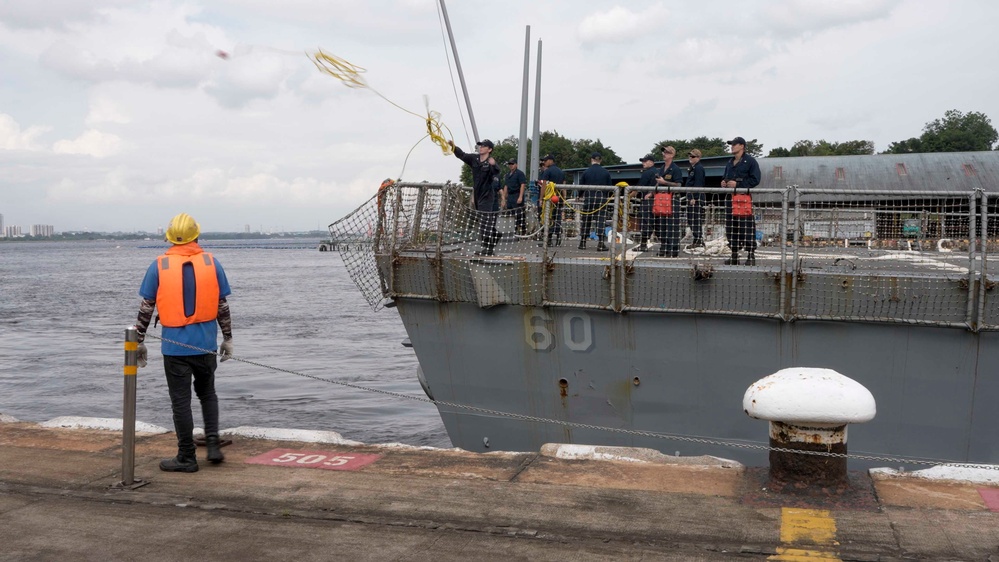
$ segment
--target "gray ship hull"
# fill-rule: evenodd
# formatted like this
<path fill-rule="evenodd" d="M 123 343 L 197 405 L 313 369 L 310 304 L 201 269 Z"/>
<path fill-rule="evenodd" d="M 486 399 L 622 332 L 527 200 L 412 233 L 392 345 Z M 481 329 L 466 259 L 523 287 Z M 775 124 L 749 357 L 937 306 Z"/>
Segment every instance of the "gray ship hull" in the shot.
<path fill-rule="evenodd" d="M 849 428 L 850 452 L 871 451 L 881 455 L 998 463 L 995 433 L 999 425 L 999 347 L 995 346 L 999 333 L 917 325 L 775 319 L 695 314 L 617 313 L 611 311 L 506 305 L 483 309 L 473 304 L 400 298 L 396 302 L 435 400 L 474 405 L 480 408 L 603 427 L 701 437 L 710 440 L 767 442 L 768 423 L 749 418 L 742 410 L 742 396 L 751 383 L 784 367 L 817 366 L 835 369 L 866 386 L 878 402 L 875 420 Z M 441 406 L 440 413 L 454 445 L 472 451 L 534 451 L 545 442 L 559 442 L 648 447 L 668 454 L 721 456 L 752 465 L 766 465 L 766 451 L 529 421 Z"/>
<path fill-rule="evenodd" d="M 768 423 L 748 418 L 741 401 L 750 384 L 781 369 L 795 366 L 831 368 L 869 388 L 878 406 L 874 420 L 849 427 L 849 452 L 870 455 L 999 464 L 999 259 L 999 152 L 766 159 L 763 183 L 752 190 L 752 217 L 734 218 L 730 192 L 715 187 L 684 188 L 686 194 L 703 193 L 700 210 L 676 207 L 667 219 L 643 213 L 640 203 L 654 187 L 561 185 L 565 206 L 543 205 L 540 221 L 517 235 L 514 214 L 471 211 L 467 190 L 457 185 L 385 184 L 370 202 L 330 227 L 335 238 L 366 240 L 357 250 L 342 254 L 350 274 L 373 307 L 396 305 L 415 349 L 428 387 L 454 444 L 471 451 L 532 450 L 547 442 L 641 446 L 684 455 L 711 454 L 758 466 L 767 463 Z M 609 248 L 601 250 L 578 240 L 601 236 L 593 221 L 602 226 Z M 604 204 L 593 211 L 581 203 L 588 191 Z M 851 466 L 906 464 L 895 460 L 873 460 Z M 715 443 L 741 440 L 765 446 L 750 448 Z M 704 243 L 695 245 L 695 227 Z"/>

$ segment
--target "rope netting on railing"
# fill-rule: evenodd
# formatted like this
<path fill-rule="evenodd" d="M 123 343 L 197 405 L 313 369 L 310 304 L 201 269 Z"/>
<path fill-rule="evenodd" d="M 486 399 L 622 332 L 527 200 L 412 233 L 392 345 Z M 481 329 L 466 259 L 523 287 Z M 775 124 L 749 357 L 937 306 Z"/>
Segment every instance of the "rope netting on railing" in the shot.
<path fill-rule="evenodd" d="M 722 188 L 686 188 L 668 193 L 659 188 L 554 185 L 543 191 L 539 204 L 497 191 L 495 202 L 479 201 L 478 208 L 493 206 L 493 211 L 473 210 L 472 191 L 456 184 L 386 183 L 372 199 L 329 228 L 352 277 L 374 308 L 395 297 L 474 303 L 484 308 L 500 304 L 565 306 L 614 310 L 752 315 L 785 319 L 822 319 L 909 323 L 999 329 L 999 306 L 990 298 L 996 275 L 988 272 L 987 249 L 999 245 L 999 201 L 980 192 L 839 191 L 797 188 L 752 190 L 751 199 Z"/>

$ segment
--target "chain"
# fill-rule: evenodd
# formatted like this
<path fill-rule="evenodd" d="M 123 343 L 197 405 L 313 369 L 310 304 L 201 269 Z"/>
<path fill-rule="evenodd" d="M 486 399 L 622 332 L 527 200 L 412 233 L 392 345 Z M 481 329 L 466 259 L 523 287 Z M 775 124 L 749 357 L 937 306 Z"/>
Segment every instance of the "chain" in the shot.
<path fill-rule="evenodd" d="M 945 464 L 949 466 L 968 468 L 982 468 L 999 471 L 999 465 L 963 463 L 942 459 L 922 459 L 882 456 L 872 454 L 840 453 L 820 451 L 806 451 L 772 446 L 758 442 L 746 441 L 730 441 L 694 436 L 631 429 L 615 428 L 507 412 L 452 402 L 427 398 L 368 387 L 348 382 L 330 379 L 265 364 L 232 356 L 232 360 L 269 370 L 298 376 L 362 391 L 374 393 L 400 399 L 426 403 L 523 421 L 559 425 L 572 428 L 585 429 L 691 443 L 705 444 L 733 448 L 838 458 L 933 466 Z M 219 356 L 215 350 L 208 350 L 157 336 L 147 332 L 145 336 L 208 354 Z"/>

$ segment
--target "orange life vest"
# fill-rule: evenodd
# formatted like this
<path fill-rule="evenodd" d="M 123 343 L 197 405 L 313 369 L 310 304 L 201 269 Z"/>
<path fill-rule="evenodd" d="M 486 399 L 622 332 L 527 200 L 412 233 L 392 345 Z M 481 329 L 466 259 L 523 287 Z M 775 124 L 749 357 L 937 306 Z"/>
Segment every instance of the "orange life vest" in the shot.
<path fill-rule="evenodd" d="M 200 322 L 212 321 L 217 318 L 220 292 L 213 255 L 203 251 L 197 243 L 192 243 L 174 246 L 157 259 L 159 279 L 156 301 L 160 322 L 167 327 L 181 327 Z M 195 289 L 195 306 L 193 315 L 189 316 L 185 315 L 183 277 L 183 265 L 188 262 L 194 267 Z"/>

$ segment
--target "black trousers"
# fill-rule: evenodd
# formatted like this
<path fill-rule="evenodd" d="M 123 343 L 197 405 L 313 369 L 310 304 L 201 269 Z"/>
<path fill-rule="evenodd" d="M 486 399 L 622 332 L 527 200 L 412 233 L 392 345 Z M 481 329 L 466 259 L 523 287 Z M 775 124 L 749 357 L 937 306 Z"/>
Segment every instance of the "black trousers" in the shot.
<path fill-rule="evenodd" d="M 687 218 L 687 225 L 691 228 L 694 242 L 703 242 L 703 227 L 705 219 L 705 205 L 704 201 L 697 200 L 693 205 L 688 197 L 687 210 L 686 214 Z"/>
<path fill-rule="evenodd" d="M 557 203 L 553 203 L 549 200 L 549 205 L 552 221 L 549 225 L 548 232 L 548 239 L 550 242 L 553 236 L 554 236 L 560 240 L 562 235 L 562 216 L 565 206 L 561 200 Z"/>
<path fill-rule="evenodd" d="M 475 214 L 480 222 L 479 229 L 482 248 L 490 251 L 494 249 L 499 238 L 499 234 L 496 227 L 498 215 L 498 212 L 480 212 Z"/>
<path fill-rule="evenodd" d="M 581 240 L 587 240 L 594 226 L 597 230 L 598 240 L 602 242 L 606 241 L 606 229 L 607 213 L 608 207 L 604 207 L 598 211 L 592 212 L 596 209 L 600 208 L 602 202 L 592 203 L 587 202 L 584 206 L 583 211 L 580 215 L 581 226 L 580 230 Z"/>
<path fill-rule="evenodd" d="M 521 235 L 526 234 L 526 219 L 525 208 L 523 204 L 516 205 L 508 207 L 508 211 L 515 218 L 516 224 L 516 234 Z"/>
<path fill-rule="evenodd" d="M 177 435 L 179 452 L 193 455 L 196 449 L 193 438 L 193 418 L 191 406 L 192 384 L 201 404 L 205 435 L 217 434 L 219 427 L 219 413 L 217 396 L 214 385 L 214 374 L 217 367 L 217 357 L 211 354 L 187 356 L 163 356 L 166 376 L 171 402 L 175 430 Z"/>

